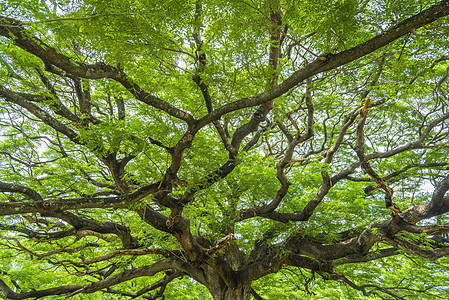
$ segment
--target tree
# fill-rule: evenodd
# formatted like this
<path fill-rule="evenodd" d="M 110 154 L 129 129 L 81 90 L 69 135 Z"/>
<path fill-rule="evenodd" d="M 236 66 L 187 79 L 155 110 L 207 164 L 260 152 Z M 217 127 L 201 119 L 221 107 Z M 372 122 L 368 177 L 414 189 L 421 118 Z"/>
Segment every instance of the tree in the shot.
<path fill-rule="evenodd" d="M 0 156 L 1 274 L 0 287 L 7 300 L 63 295 L 83 299 L 96 292 L 108 293 L 110 298 L 125 299 L 134 297 L 184 299 L 192 292 L 195 298 L 232 299 L 273 298 L 277 287 L 289 298 L 314 294 L 329 298 L 369 296 L 374 298 L 399 299 L 419 295 L 431 298 L 447 297 L 448 216 L 449 207 L 448 138 L 448 27 L 449 1 L 300 1 L 158 1 L 25 1 L 13 0 L 1 5 L 0 30 L 0 93 L 1 125 Z"/>

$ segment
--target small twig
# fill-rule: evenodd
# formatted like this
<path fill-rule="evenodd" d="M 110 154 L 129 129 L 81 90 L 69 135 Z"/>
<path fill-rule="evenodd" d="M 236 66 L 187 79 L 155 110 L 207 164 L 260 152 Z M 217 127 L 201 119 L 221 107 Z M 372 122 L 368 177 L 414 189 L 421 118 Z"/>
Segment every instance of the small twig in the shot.
<path fill-rule="evenodd" d="M 309 290 L 309 285 L 314 279 L 315 281 L 315 273 L 313 270 L 312 273 L 311 277 L 307 279 L 304 286 L 307 293 L 307 294 L 312 295 L 314 295 L 314 293 Z"/>
<path fill-rule="evenodd" d="M 400 61 L 402 55 L 406 45 L 411 34 L 411 33 L 412 32 L 408 33 L 406 37 L 402 48 L 397 61 Z"/>
<path fill-rule="evenodd" d="M 148 154 L 144 151 L 145 152 L 143 152 L 148 159 L 153 163 L 158 170 L 161 175 L 164 176 L 164 173 L 159 167 L 154 160 L 152 160 Z"/>

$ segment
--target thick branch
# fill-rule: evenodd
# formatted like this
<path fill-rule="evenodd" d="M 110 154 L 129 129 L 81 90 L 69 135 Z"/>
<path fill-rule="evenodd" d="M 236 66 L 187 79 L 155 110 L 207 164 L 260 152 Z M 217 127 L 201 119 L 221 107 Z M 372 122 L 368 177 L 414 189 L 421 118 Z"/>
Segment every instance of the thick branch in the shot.
<path fill-rule="evenodd" d="M 15 300 L 33 298 L 39 298 L 52 295 L 61 295 L 70 293 L 80 289 L 83 286 L 77 285 L 70 285 L 58 287 L 42 290 L 26 292 L 17 293 L 13 291 L 6 285 L 4 281 L 0 279 L 0 288 L 7 299 L 11 299 Z"/>
<path fill-rule="evenodd" d="M 0 229 L 3 230 L 14 231 L 19 232 L 25 235 L 29 238 L 33 238 L 39 240 L 51 240 L 60 239 L 69 236 L 75 235 L 76 233 L 76 229 L 74 228 L 66 230 L 55 232 L 37 232 L 31 229 L 23 227 L 21 227 L 13 225 L 8 225 L 0 224 Z"/>
<path fill-rule="evenodd" d="M 81 263 L 87 264 L 91 264 L 102 261 L 108 260 L 115 257 L 120 256 L 137 256 L 146 255 L 150 254 L 161 255 L 165 257 L 178 256 L 182 255 L 181 251 L 179 250 L 166 250 L 146 248 L 142 248 L 144 249 L 139 249 L 119 250 L 115 251 L 106 255 L 85 260 Z"/>
<path fill-rule="evenodd" d="M 88 197 L 69 199 L 59 199 L 43 201 L 24 202 L 0 203 L 0 216 L 9 215 L 13 215 L 31 213 L 45 213 L 47 212 L 80 209 L 89 208 L 129 208 L 131 204 L 136 202 L 150 194 L 155 193 L 158 189 L 159 183 L 155 183 L 141 188 L 135 192 L 124 196 L 103 198 L 99 197 Z"/>
<path fill-rule="evenodd" d="M 54 295 L 70 294 L 67 296 L 70 297 L 82 293 L 92 293 L 135 278 L 145 276 L 152 276 L 162 271 L 170 269 L 178 269 L 182 271 L 186 269 L 183 266 L 184 262 L 176 258 L 169 258 L 150 265 L 127 270 L 102 280 L 84 286 L 80 285 L 75 285 L 63 286 L 47 289 L 27 292 L 15 293 L 0 279 L 0 288 L 3 292 L 6 298 L 11 299 L 18 299 L 37 298 Z"/>
<path fill-rule="evenodd" d="M 55 49 L 46 44 L 35 36 L 31 36 L 22 26 L 22 22 L 9 18 L 0 16 L 0 35 L 13 40 L 16 45 L 28 52 L 40 58 L 44 63 L 53 65 L 77 77 L 89 79 L 93 79 L 110 78 L 120 83 L 132 94 L 139 100 L 151 106 L 162 110 L 174 117 L 185 121 L 189 124 L 194 124 L 194 119 L 191 115 L 152 95 L 146 92 L 142 89 L 127 76 L 122 70 L 103 63 L 98 63 L 89 65 L 75 61 L 71 58 L 60 53 Z"/>
<path fill-rule="evenodd" d="M 394 207 L 392 201 L 393 190 L 388 186 L 385 182 L 372 168 L 370 164 L 366 158 L 364 150 L 364 128 L 367 117 L 368 112 L 370 105 L 370 99 L 366 99 L 364 106 L 361 113 L 361 117 L 359 123 L 357 127 L 357 141 L 356 145 L 355 150 L 360 161 L 362 168 L 381 188 L 385 190 L 385 205 L 387 208 Z"/>
<path fill-rule="evenodd" d="M 396 237 L 393 239 L 387 239 L 388 242 L 395 247 L 396 247 L 407 253 L 425 258 L 434 261 L 442 257 L 449 255 L 449 247 L 445 247 L 433 250 L 426 249 L 419 246 L 411 242 L 403 240 Z"/>
<path fill-rule="evenodd" d="M 23 194 L 27 196 L 33 200 L 39 202 L 43 200 L 39 193 L 30 188 L 10 183 L 0 182 L 0 192 L 6 192 L 19 193 Z"/>
<path fill-rule="evenodd" d="M 137 239 L 130 234 L 130 229 L 127 227 L 116 223 L 110 222 L 100 222 L 85 218 L 82 218 L 72 213 L 68 212 L 57 211 L 55 212 L 51 212 L 41 213 L 45 217 L 53 217 L 61 219 L 73 226 L 73 227 L 79 231 L 85 231 L 87 230 L 105 234 L 110 233 L 117 235 L 121 239 L 122 243 L 125 248 L 136 248 L 138 243 Z"/>
<path fill-rule="evenodd" d="M 37 117 L 45 123 L 57 131 L 65 135 L 72 141 L 77 144 L 84 144 L 81 140 L 78 134 L 54 118 L 49 114 L 40 108 L 36 105 L 27 101 L 20 93 L 14 92 L 7 89 L 2 85 L 0 85 L 0 97 L 4 98 L 6 101 L 14 103 L 24 108 Z"/>
<path fill-rule="evenodd" d="M 289 90 L 305 79 L 312 76 L 341 66 L 356 60 L 377 50 L 410 32 L 412 30 L 433 22 L 449 14 L 449 0 L 444 0 L 426 10 L 403 21 L 371 39 L 354 47 L 336 54 L 327 56 L 326 60 L 317 59 L 303 68 L 295 72 L 287 79 L 280 84 L 267 91 L 252 97 L 242 99 L 225 105 L 215 110 L 211 113 L 199 120 L 197 126 L 202 127 L 223 115 L 244 108 L 259 105 L 268 101 L 275 99 Z"/>
<path fill-rule="evenodd" d="M 400 250 L 397 248 L 388 248 L 370 252 L 368 254 L 364 255 L 360 254 L 356 254 L 350 255 L 338 261 L 333 263 L 334 267 L 336 267 L 340 265 L 352 263 L 360 263 L 367 262 L 375 260 L 400 254 Z"/>
<path fill-rule="evenodd" d="M 134 298 L 138 297 L 150 291 L 160 288 L 154 296 L 146 296 L 143 298 L 150 299 L 155 299 L 160 298 L 165 299 L 163 294 L 168 283 L 169 283 L 175 279 L 183 276 L 183 272 L 179 271 L 167 271 L 165 276 L 160 280 L 136 292 L 124 292 L 114 291 L 111 289 L 107 289 L 107 293 L 117 294 Z"/>

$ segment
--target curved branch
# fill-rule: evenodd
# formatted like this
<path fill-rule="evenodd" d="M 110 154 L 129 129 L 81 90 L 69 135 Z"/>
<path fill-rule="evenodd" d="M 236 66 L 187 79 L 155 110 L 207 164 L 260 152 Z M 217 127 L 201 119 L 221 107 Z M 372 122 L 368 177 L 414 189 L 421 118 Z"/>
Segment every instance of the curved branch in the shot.
<path fill-rule="evenodd" d="M 124 292 L 114 291 L 108 288 L 106 291 L 107 293 L 118 294 L 134 298 L 141 296 L 146 293 L 150 291 L 155 289 L 160 288 L 154 296 L 145 296 L 146 299 L 151 299 L 164 298 L 163 294 L 167 285 L 175 279 L 183 276 L 183 272 L 179 271 L 168 271 L 164 277 L 160 280 L 136 292 Z"/>
<path fill-rule="evenodd" d="M 0 289 L 3 293 L 6 299 L 18 300 L 22 299 L 35 298 L 39 298 L 51 295 L 61 295 L 70 293 L 80 289 L 83 286 L 77 285 L 69 285 L 58 287 L 42 290 L 26 292 L 17 293 L 10 289 L 3 280 L 0 279 Z"/>
<path fill-rule="evenodd" d="M 419 246 L 411 242 L 403 240 L 396 237 L 393 239 L 387 239 L 387 242 L 393 246 L 398 248 L 407 253 L 425 258 L 434 261 L 445 256 L 449 256 L 449 247 L 445 247 L 433 250 L 426 249 Z"/>
<path fill-rule="evenodd" d="M 119 256 L 136 256 L 152 254 L 161 255 L 165 257 L 178 256 L 182 255 L 180 250 L 166 250 L 146 248 L 142 248 L 144 249 L 136 249 L 118 250 L 103 256 L 99 257 L 97 257 L 85 260 L 81 263 L 86 264 L 91 264 L 110 259 Z"/>
<path fill-rule="evenodd" d="M 97 243 L 87 243 L 75 248 L 68 248 L 64 247 L 45 253 L 39 254 L 35 254 L 38 259 L 40 259 L 46 257 L 51 256 L 55 254 L 62 253 L 73 253 L 78 252 L 88 247 L 94 247 L 98 248 L 100 245 Z"/>
<path fill-rule="evenodd" d="M 372 168 L 369 162 L 366 158 L 364 150 L 364 128 L 368 113 L 370 105 L 370 99 L 366 99 L 364 106 L 361 113 L 361 117 L 359 123 L 357 127 L 357 141 L 356 145 L 355 150 L 360 161 L 362 169 L 383 189 L 385 190 L 385 206 L 395 211 L 397 215 L 398 211 L 392 202 L 393 191 L 385 182 Z"/>
<path fill-rule="evenodd" d="M 338 267 L 337 266 L 346 264 L 355 263 L 367 262 L 383 258 L 397 255 L 401 253 L 399 249 L 392 247 L 394 248 L 383 249 L 367 253 L 366 255 L 358 254 L 353 254 L 333 263 L 334 267 Z"/>
<path fill-rule="evenodd" d="M 194 118 L 189 114 L 154 96 L 146 92 L 142 89 L 125 74 L 122 70 L 103 63 L 90 64 L 90 65 L 75 61 L 71 58 L 60 53 L 55 49 L 46 44 L 38 38 L 32 35 L 23 28 L 23 22 L 6 17 L 0 16 L 0 35 L 13 40 L 16 45 L 28 52 L 40 58 L 44 63 L 53 65 L 77 77 L 89 79 L 96 79 L 109 78 L 118 82 L 139 100 L 151 106 L 162 110 L 174 117 L 183 120 L 191 125 L 195 122 Z"/>
<path fill-rule="evenodd" d="M 257 300 L 266 300 L 258 294 L 252 287 L 250 292 L 253 297 Z"/>
<path fill-rule="evenodd" d="M 80 231 L 85 231 L 87 230 L 99 233 L 110 233 L 114 234 L 118 236 L 122 242 L 125 248 L 133 248 L 137 247 L 138 243 L 137 238 L 133 237 L 130 233 L 130 229 L 127 227 L 116 223 L 110 222 L 101 222 L 95 221 L 90 219 L 82 218 L 72 213 L 66 212 L 57 211 L 55 212 L 46 212 L 41 214 L 45 217 L 54 217 L 63 220 L 71 225 L 76 229 Z M 80 232 L 80 237 L 84 233 Z M 85 232 L 86 235 L 89 232 Z"/>
<path fill-rule="evenodd" d="M 17 226 L 13 225 L 8 225 L 0 224 L 0 229 L 3 230 L 7 230 L 12 231 L 19 232 L 27 236 L 27 237 L 32 238 L 39 240 L 53 240 L 60 239 L 66 237 L 71 236 L 76 234 L 76 230 L 77 229 L 73 228 L 66 230 L 55 232 L 37 232 L 31 229 Z"/>
<path fill-rule="evenodd" d="M 25 195 L 29 197 L 30 199 L 41 202 L 43 200 L 39 193 L 32 189 L 27 187 L 15 184 L 10 183 L 0 182 L 0 192 L 5 192 L 20 193 Z"/>
<path fill-rule="evenodd" d="M 436 210 L 441 209 L 445 203 L 444 198 L 444 196 L 449 189 L 449 175 L 447 176 L 446 176 L 444 180 L 439 183 L 433 194 L 432 199 L 431 201 L 433 205 L 433 209 Z"/>
<path fill-rule="evenodd" d="M 36 68 L 39 77 L 47 89 L 51 94 L 53 98 L 49 105 L 57 114 L 71 121 L 85 126 L 86 124 L 79 117 L 74 114 L 65 106 L 61 103 L 56 91 L 54 87 L 50 81 L 40 70 Z"/>
<path fill-rule="evenodd" d="M 4 86 L 0 84 L 0 97 L 4 98 L 6 101 L 14 103 L 24 108 L 48 125 L 57 131 L 65 135 L 73 142 L 77 144 L 84 145 L 84 144 L 78 134 L 69 128 L 65 125 L 54 118 L 49 114 L 34 104 L 29 102 L 19 93 L 8 90 Z"/>
<path fill-rule="evenodd" d="M 407 34 L 412 30 L 423 26 L 433 22 L 449 14 L 449 0 L 444 0 L 429 8 L 403 21 L 371 39 L 354 47 L 336 54 L 326 54 L 325 60 L 317 59 L 303 68 L 297 71 L 284 81 L 278 85 L 263 93 L 227 104 L 215 110 L 211 113 L 199 120 L 197 126 L 202 127 L 228 113 L 245 108 L 258 105 L 274 99 L 278 97 L 309 77 L 338 67 L 356 60 L 381 48 L 399 38 Z"/>
<path fill-rule="evenodd" d="M 40 201 L 26 202 L 0 203 L 0 216 L 9 215 L 13 215 L 29 213 L 44 213 L 58 211 L 79 209 L 88 208 L 129 208 L 131 204 L 135 203 L 147 196 L 158 191 L 159 183 L 155 183 L 141 188 L 134 193 L 123 196 L 102 198 L 100 197 L 89 197 L 66 199 L 59 199 L 42 201 L 41 197 L 34 199 Z"/>
<path fill-rule="evenodd" d="M 372 284 L 358 285 L 351 281 L 345 276 L 340 274 L 320 274 L 324 279 L 329 280 L 337 280 L 341 281 L 345 283 L 351 287 L 363 293 L 364 296 L 377 295 L 377 291 L 383 292 L 384 293 L 390 296 L 394 299 L 403 299 L 405 298 L 399 296 L 391 291 L 399 287 L 384 287 L 377 285 Z M 369 291 L 367 291 L 367 288 L 373 288 Z M 426 290 L 419 290 L 419 292 L 423 292 Z"/>
<path fill-rule="evenodd" d="M 169 259 L 162 260 L 148 266 L 144 266 L 127 270 L 102 280 L 86 285 L 70 285 L 57 287 L 48 289 L 17 293 L 13 291 L 0 279 L 0 288 L 7 299 L 17 299 L 38 298 L 47 296 L 68 294 L 67 297 L 71 297 L 77 294 L 84 293 L 93 293 L 100 290 L 105 289 L 117 284 L 139 277 L 148 276 L 152 276 L 164 270 L 175 269 L 183 271 L 185 270 L 184 262 L 177 258 L 167 258 Z"/>
<path fill-rule="evenodd" d="M 427 202 L 419 205 L 413 206 L 409 208 L 400 214 L 400 217 L 409 223 L 415 224 L 421 220 L 426 219 L 449 212 L 449 197 L 447 196 L 445 197 L 441 197 L 437 202 L 438 204 L 432 201 Z"/>

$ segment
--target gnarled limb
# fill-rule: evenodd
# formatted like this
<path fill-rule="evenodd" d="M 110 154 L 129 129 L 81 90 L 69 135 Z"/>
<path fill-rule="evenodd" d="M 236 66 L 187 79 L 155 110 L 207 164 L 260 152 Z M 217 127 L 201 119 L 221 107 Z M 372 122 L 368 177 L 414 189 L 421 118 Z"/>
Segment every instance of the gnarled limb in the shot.
<path fill-rule="evenodd" d="M 103 63 L 98 63 L 89 65 L 79 62 L 74 61 L 72 58 L 60 53 L 55 49 L 48 45 L 38 38 L 34 36 L 30 38 L 30 34 L 23 28 L 22 22 L 6 17 L 0 16 L 0 35 L 13 40 L 16 45 L 28 52 L 40 58 L 46 64 L 53 65 L 70 74 L 76 77 L 92 79 L 110 78 L 120 83 L 132 94 L 139 100 L 151 106 L 162 110 L 174 117 L 183 120 L 189 124 L 194 124 L 194 119 L 191 115 L 152 95 L 146 92 L 126 75 L 122 70 Z"/>
<path fill-rule="evenodd" d="M 409 33 L 412 29 L 416 29 L 433 22 L 449 14 L 449 1 L 444 0 L 426 10 L 403 21 L 383 32 L 375 37 L 347 50 L 331 55 L 324 60 L 317 59 L 294 73 L 288 78 L 278 85 L 263 93 L 227 104 L 215 110 L 211 113 L 199 120 L 197 126 L 202 127 L 228 113 L 244 108 L 259 105 L 276 98 L 283 94 L 302 81 L 312 76 L 338 67 L 353 61 L 374 51 Z"/>
<path fill-rule="evenodd" d="M 396 215 L 401 212 L 397 205 L 392 202 L 393 191 L 378 174 L 374 171 L 366 158 L 364 148 L 364 128 L 367 117 L 370 104 L 370 99 L 366 99 L 364 106 L 361 112 L 361 117 L 359 123 L 357 127 L 357 142 L 355 148 L 355 150 L 360 161 L 362 169 L 383 189 L 385 190 L 385 206 L 389 209 Z"/>
<path fill-rule="evenodd" d="M 26 99 L 19 93 L 11 91 L 0 84 L 0 97 L 4 98 L 6 101 L 14 103 L 18 105 L 27 110 L 35 116 L 54 129 L 68 137 L 70 140 L 77 144 L 83 145 L 84 143 L 81 139 L 79 135 L 71 129 L 59 121 L 54 118 L 48 113 L 33 103 L 31 103 Z"/>
<path fill-rule="evenodd" d="M 0 203 L 0 216 L 21 214 L 37 212 L 41 213 L 88 208 L 129 208 L 134 203 L 149 195 L 158 191 L 159 183 L 155 183 L 144 187 L 143 187 L 131 194 L 115 197 L 89 197 L 66 199 L 60 199 L 41 201 L 26 202 Z M 4 191 L 9 191 L 5 189 Z"/>
<path fill-rule="evenodd" d="M 146 299 L 151 299 L 164 298 L 164 292 L 166 287 L 169 283 L 175 279 L 183 276 L 183 273 L 180 271 L 167 271 L 165 276 L 160 280 L 136 292 L 125 292 L 115 291 L 110 288 L 106 289 L 106 293 L 116 294 L 130 297 L 135 298 L 143 295 L 151 291 L 160 288 L 154 295 L 148 296 L 142 296 Z"/>
<path fill-rule="evenodd" d="M 125 248 L 136 248 L 138 245 L 138 240 L 130 234 L 130 229 L 125 226 L 111 222 L 100 222 L 88 219 L 82 218 L 72 213 L 60 211 L 56 211 L 52 212 L 46 212 L 41 214 L 46 217 L 55 217 L 63 220 L 71 225 L 76 229 L 82 231 L 86 230 L 90 230 L 96 232 L 105 234 L 110 233 L 114 234 L 118 236 L 122 242 Z"/>
<path fill-rule="evenodd" d="M 27 196 L 33 200 L 38 202 L 43 201 L 41 195 L 34 190 L 30 188 L 23 186 L 11 183 L 0 182 L 0 191 L 3 192 L 19 193 L 23 194 Z"/>
<path fill-rule="evenodd" d="M 165 257 L 177 256 L 181 256 L 182 252 L 179 250 L 166 250 L 146 248 L 145 248 L 140 249 L 120 250 L 115 251 L 103 256 L 84 260 L 82 263 L 87 265 L 95 263 L 102 261 L 108 260 L 114 257 L 121 256 L 136 256 L 152 254 L 161 255 Z"/>
<path fill-rule="evenodd" d="M 71 297 L 77 294 L 84 293 L 92 293 L 99 290 L 106 289 L 112 286 L 131 279 L 144 276 L 152 276 L 164 270 L 177 269 L 175 270 L 185 271 L 184 262 L 177 258 L 169 258 L 157 262 L 151 265 L 130 269 L 96 282 L 86 285 L 72 285 L 62 286 L 55 288 L 25 292 L 17 293 L 13 291 L 6 285 L 4 281 L 0 280 L 0 288 L 7 299 L 16 299 L 39 298 L 54 295 L 69 295 L 66 297 Z"/>

